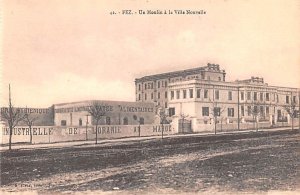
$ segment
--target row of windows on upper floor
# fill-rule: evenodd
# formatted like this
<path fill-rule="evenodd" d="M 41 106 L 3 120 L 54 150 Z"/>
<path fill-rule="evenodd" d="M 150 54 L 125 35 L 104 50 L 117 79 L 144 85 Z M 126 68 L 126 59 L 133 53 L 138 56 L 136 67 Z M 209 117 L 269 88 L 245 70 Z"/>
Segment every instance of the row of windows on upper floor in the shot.
<path fill-rule="evenodd" d="M 278 94 L 273 93 L 271 94 L 270 93 L 256 92 L 247 91 L 246 94 L 246 98 L 245 96 L 245 92 L 241 91 L 243 92 L 240 92 L 240 99 L 241 101 L 246 100 L 263 101 L 271 101 L 271 97 L 272 95 L 272 101 L 276 101 L 279 102 L 279 98 Z M 185 90 L 181 90 L 171 91 L 170 98 L 171 100 L 175 99 L 175 92 L 176 94 L 176 99 L 183 99 L 190 98 L 194 98 L 194 90 L 192 89 L 183 89 Z M 220 92 L 219 90 L 215 90 L 214 97 L 212 97 L 216 100 L 220 100 Z M 209 94 L 209 90 L 208 89 L 204 89 L 203 96 L 205 99 L 208 98 Z M 199 89 L 196 89 L 196 98 L 201 98 L 201 89 L 197 88 Z M 232 91 L 228 91 L 228 100 L 232 100 L 233 99 L 233 95 Z M 286 94 L 285 101 L 288 105 L 290 102 L 290 96 Z M 292 96 L 292 102 L 296 103 L 297 96 Z M 161 94 L 159 91 L 157 94 L 157 99 L 161 99 Z M 154 93 L 150 93 L 150 99 L 153 100 L 154 98 Z M 166 100 L 168 97 L 168 93 L 166 90 L 164 97 Z M 138 94 L 138 101 L 142 100 L 141 94 Z M 144 96 L 144 100 L 148 99 L 147 93 L 145 93 Z"/>
<path fill-rule="evenodd" d="M 159 91 L 157 94 L 157 99 L 159 99 L 163 98 L 163 97 Z M 167 99 L 168 98 L 168 94 L 167 90 L 164 94 L 164 98 Z M 153 100 L 154 98 L 154 93 L 151 93 L 150 95 L 150 99 Z M 144 100 L 147 100 L 148 98 L 148 96 L 146 92 L 144 95 Z M 138 95 L 138 100 L 141 100 L 143 98 L 141 96 L 143 95 L 139 94 Z"/>
<path fill-rule="evenodd" d="M 201 74 L 201 76 L 195 75 L 191 76 L 187 76 L 186 78 L 181 77 L 177 78 L 172 78 L 171 81 L 172 82 L 184 81 L 185 80 L 198 79 L 200 77 L 201 79 L 205 79 L 205 74 L 203 74 L 205 73 Z M 166 87 L 168 86 L 168 82 L 166 81 L 157 81 L 157 88 Z M 149 82 L 144 84 L 144 88 L 145 90 L 150 89 L 154 89 L 154 84 L 153 82 Z M 138 91 L 141 91 L 142 89 L 142 84 L 138 84 Z M 207 80 L 211 80 L 211 77 L 209 76 L 207 76 Z M 218 80 L 219 81 L 223 80 L 222 79 L 219 75 Z M 225 77 L 224 76 L 223 81 L 225 81 Z"/>
<path fill-rule="evenodd" d="M 185 89 L 183 90 L 181 90 L 171 91 L 171 100 L 175 99 L 175 91 L 176 93 L 176 99 L 181 99 L 181 97 L 184 99 L 188 98 L 187 95 L 187 91 L 189 95 L 189 98 L 194 98 L 194 90 L 192 89 Z M 258 101 L 258 92 L 254 92 L 248 91 L 247 94 L 247 100 L 251 100 Z M 270 95 L 270 93 L 266 93 L 260 92 L 259 95 L 259 100 L 262 101 L 271 101 Z M 215 90 L 214 96 L 213 98 L 217 100 L 221 99 L 220 98 L 220 94 L 219 90 Z M 204 89 L 203 97 L 208 99 L 209 93 L 208 89 Z M 201 89 L 196 89 L 196 98 L 201 98 Z M 228 100 L 232 100 L 233 98 L 232 91 L 228 91 Z M 279 98 L 278 94 L 273 93 L 273 99 L 272 101 L 275 101 L 275 96 L 278 103 L 279 102 Z M 245 92 L 240 92 L 240 100 L 245 100 Z M 286 101 L 285 101 L 288 105 L 290 102 L 290 96 L 288 95 L 286 95 Z M 297 97 L 295 96 L 292 97 L 292 102 L 296 103 L 296 101 Z M 252 94 L 253 92 L 253 96 Z"/>
<path fill-rule="evenodd" d="M 167 87 L 168 83 L 167 81 L 157 81 L 157 88 L 166 87 Z M 152 82 L 148 83 L 146 83 L 144 84 L 144 88 L 145 90 L 150 89 L 154 89 L 154 83 Z M 142 89 L 142 84 L 138 84 L 138 91 L 141 91 Z"/>

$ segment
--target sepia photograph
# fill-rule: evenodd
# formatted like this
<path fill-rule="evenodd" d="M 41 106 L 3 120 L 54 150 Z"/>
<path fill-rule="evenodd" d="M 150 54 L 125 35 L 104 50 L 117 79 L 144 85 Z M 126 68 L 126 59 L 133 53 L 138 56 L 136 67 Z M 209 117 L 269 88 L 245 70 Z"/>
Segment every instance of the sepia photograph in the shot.
<path fill-rule="evenodd" d="M 50 194 L 74 194 L 78 195 L 95 194 L 193 194 L 216 195 L 231 194 L 285 195 L 300 194 L 300 0 L 163 0 L 42 0 L 1 0 L 0 5 L 0 46 L 0 194 Z"/>

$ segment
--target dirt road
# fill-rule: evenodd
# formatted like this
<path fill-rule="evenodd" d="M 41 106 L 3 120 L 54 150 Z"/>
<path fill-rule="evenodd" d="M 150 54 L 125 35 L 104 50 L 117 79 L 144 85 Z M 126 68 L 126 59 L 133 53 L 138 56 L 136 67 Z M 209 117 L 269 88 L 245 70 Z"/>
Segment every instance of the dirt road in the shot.
<path fill-rule="evenodd" d="M 44 193 L 72 193 L 76 191 L 84 193 L 123 193 L 137 194 L 149 192 L 156 193 L 220 193 L 229 192 L 238 193 L 242 192 L 259 193 L 270 191 L 289 191 L 293 192 L 300 189 L 300 146 L 300 133 L 291 132 L 283 134 L 268 135 L 250 134 L 242 136 L 216 139 L 197 139 L 193 138 L 171 139 L 139 142 L 126 145 L 121 145 L 114 147 L 98 147 L 70 148 L 45 150 L 32 150 L 9 152 L 3 152 L 1 158 L 1 189 L 6 192 L 27 191 L 32 191 Z"/>

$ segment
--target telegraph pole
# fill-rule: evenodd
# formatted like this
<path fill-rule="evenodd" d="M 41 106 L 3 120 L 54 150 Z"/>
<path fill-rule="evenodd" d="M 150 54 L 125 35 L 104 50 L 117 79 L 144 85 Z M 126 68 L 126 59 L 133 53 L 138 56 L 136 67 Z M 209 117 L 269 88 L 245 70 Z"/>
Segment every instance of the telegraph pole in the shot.
<path fill-rule="evenodd" d="M 239 110 L 240 106 L 240 101 L 239 103 L 240 96 L 239 98 L 240 91 L 239 93 L 240 86 L 238 86 L 238 132 L 240 129 L 240 108 Z"/>
<path fill-rule="evenodd" d="M 89 123 L 88 118 L 89 115 L 87 113 L 86 118 L 87 116 L 86 121 L 86 142 L 88 139 L 88 134 L 87 136 L 88 126 L 88 121 Z"/>

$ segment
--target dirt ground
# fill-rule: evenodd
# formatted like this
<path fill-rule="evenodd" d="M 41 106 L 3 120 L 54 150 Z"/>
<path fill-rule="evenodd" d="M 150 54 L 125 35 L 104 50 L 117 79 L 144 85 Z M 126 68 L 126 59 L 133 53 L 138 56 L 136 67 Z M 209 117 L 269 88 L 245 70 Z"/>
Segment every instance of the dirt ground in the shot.
<path fill-rule="evenodd" d="M 1 192 L 21 192 L 28 191 L 43 194 L 73 193 L 82 194 L 93 194 L 97 193 L 114 194 L 141 194 L 145 193 L 158 194 L 192 194 L 196 193 L 209 194 L 218 194 L 229 193 L 237 194 L 244 193 L 257 194 L 295 193 L 300 191 L 300 134 L 293 132 L 279 134 L 264 134 L 256 133 L 237 136 L 226 135 L 225 137 L 213 138 L 185 138 L 138 142 L 114 147 L 101 147 L 101 143 L 96 147 L 84 147 L 42 150 L 20 150 L 1 153 Z"/>

